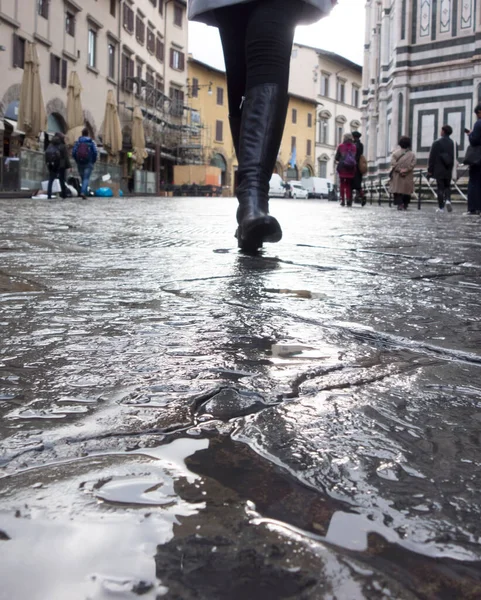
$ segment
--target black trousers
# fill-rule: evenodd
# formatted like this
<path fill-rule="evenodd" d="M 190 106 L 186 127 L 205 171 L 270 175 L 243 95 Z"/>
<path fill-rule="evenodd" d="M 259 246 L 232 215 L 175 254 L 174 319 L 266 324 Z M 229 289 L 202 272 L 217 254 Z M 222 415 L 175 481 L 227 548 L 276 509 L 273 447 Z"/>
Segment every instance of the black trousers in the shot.
<path fill-rule="evenodd" d="M 475 167 L 473 166 L 469 168 L 468 198 L 468 212 L 477 212 L 481 211 L 481 167 Z"/>
<path fill-rule="evenodd" d="M 52 194 L 52 186 L 55 179 L 58 177 L 61 188 L 61 197 L 66 199 L 67 194 L 66 183 L 65 185 L 66 168 L 60 168 L 57 170 L 49 170 L 49 178 L 47 192 L 49 199 Z"/>
<path fill-rule="evenodd" d="M 260 84 L 278 84 L 287 95 L 291 52 L 296 23 L 302 12 L 303 3 L 299 0 L 258 0 L 218 9 L 215 13 L 219 28 L 224 54 L 227 80 L 229 113 L 232 118 L 240 117 L 242 100 L 249 89 Z"/>
<path fill-rule="evenodd" d="M 444 208 L 445 202 L 450 201 L 451 197 L 451 179 L 436 179 L 437 187 L 437 192 L 438 202 L 439 208 Z"/>

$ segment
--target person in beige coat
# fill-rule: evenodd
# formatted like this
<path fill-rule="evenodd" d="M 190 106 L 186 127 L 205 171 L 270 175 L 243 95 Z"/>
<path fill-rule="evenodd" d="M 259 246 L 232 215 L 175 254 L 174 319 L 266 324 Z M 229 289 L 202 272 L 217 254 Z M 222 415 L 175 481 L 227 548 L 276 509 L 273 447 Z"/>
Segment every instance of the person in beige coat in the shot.
<path fill-rule="evenodd" d="M 404 136 L 399 141 L 399 148 L 394 151 L 391 158 L 391 180 L 390 189 L 394 196 L 394 202 L 398 210 L 406 210 L 411 198 L 411 196 L 414 191 L 414 169 L 416 165 L 416 155 L 411 149 L 411 138 Z"/>

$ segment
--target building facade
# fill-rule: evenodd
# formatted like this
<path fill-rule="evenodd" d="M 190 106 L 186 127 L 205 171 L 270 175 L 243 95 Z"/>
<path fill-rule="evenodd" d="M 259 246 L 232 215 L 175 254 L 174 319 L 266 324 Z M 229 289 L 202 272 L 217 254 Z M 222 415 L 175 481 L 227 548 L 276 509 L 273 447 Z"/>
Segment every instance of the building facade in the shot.
<path fill-rule="evenodd" d="M 164 175 L 166 179 L 175 160 L 181 133 L 187 72 L 186 68 L 187 36 L 186 2 L 180 0 L 43 0 L 0 0 L 0 38 L 6 49 L 0 55 L 0 71 L 2 75 L 2 85 L 0 93 L 0 121 L 3 125 L 4 143 L 0 145 L 4 154 L 10 152 L 10 141 L 15 141 L 15 124 L 23 70 L 26 41 L 36 43 L 39 57 L 42 92 L 48 118 L 47 132 L 66 131 L 66 116 L 67 83 L 70 72 L 75 70 L 79 76 L 83 90 L 81 97 L 86 125 L 92 136 L 101 141 L 107 91 L 112 88 L 116 95 L 124 137 L 125 148 L 129 149 L 134 106 L 139 103 L 144 114 L 147 145 L 153 148 L 155 142 L 160 144 L 164 161 Z"/>
<path fill-rule="evenodd" d="M 289 98 L 289 105 L 284 132 L 275 170 L 279 174 L 286 180 L 297 180 L 315 175 L 316 130 L 315 126 L 317 101 L 290 93 Z"/>
<path fill-rule="evenodd" d="M 313 161 L 314 175 L 336 181 L 336 174 L 334 157 L 338 145 L 342 140 L 344 133 L 361 129 L 361 109 L 362 67 L 334 53 L 299 44 L 294 44 L 291 57 L 289 88 L 292 94 L 311 99 L 317 106 L 314 114 L 315 150 Z"/>
<path fill-rule="evenodd" d="M 420 167 L 426 166 L 432 141 L 439 136 L 442 125 L 448 123 L 454 128 L 453 137 L 462 156 L 466 146 L 465 127 L 471 128 L 473 120 L 473 107 L 479 102 L 481 86 L 481 3 L 471 0 L 366 0 L 366 28 L 363 85 L 363 128 L 366 133 L 369 172 L 374 175 L 389 171 L 390 155 L 401 135 L 409 135 Z"/>
<path fill-rule="evenodd" d="M 229 188 L 233 192 L 237 167 L 237 160 L 229 126 L 226 76 L 224 71 L 212 67 L 189 56 L 188 61 L 188 98 L 187 103 L 191 111 L 192 125 L 199 124 L 198 142 L 202 145 L 202 153 L 205 164 L 220 167 L 222 174 L 222 185 Z"/>

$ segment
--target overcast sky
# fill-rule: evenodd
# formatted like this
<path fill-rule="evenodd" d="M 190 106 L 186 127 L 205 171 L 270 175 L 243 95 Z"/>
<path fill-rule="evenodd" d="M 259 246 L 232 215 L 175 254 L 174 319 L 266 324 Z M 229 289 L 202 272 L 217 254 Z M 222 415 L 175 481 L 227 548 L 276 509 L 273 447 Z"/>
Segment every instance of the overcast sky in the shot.
<path fill-rule="evenodd" d="M 365 13 L 365 4 L 363 0 L 339 0 L 339 4 L 334 8 L 330 16 L 312 25 L 297 28 L 295 41 L 304 44 L 328 50 L 333 51 L 357 63 L 362 64 L 363 56 Z M 193 54 L 195 58 L 218 68 L 224 68 L 221 45 L 217 30 L 198 23 L 190 22 L 189 27 L 189 52 Z"/>

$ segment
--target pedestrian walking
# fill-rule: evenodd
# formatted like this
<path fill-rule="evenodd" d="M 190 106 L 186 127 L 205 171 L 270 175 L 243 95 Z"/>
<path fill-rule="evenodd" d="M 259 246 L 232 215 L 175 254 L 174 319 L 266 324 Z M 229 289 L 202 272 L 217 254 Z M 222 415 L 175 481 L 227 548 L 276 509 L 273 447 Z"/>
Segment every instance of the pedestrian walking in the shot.
<path fill-rule="evenodd" d="M 444 212 L 445 207 L 448 212 L 452 212 L 451 197 L 451 181 L 456 158 L 456 150 L 455 145 L 451 137 L 453 131 L 450 125 L 444 125 L 441 130 L 441 137 L 433 142 L 430 152 L 428 166 L 428 176 L 436 180 L 437 187 L 438 207 L 437 211 Z"/>
<path fill-rule="evenodd" d="M 289 100 L 288 95 L 289 69 L 295 25 L 312 23 L 327 15 L 337 0 L 190 0 L 189 5 L 189 18 L 219 27 L 226 69 L 230 127 L 238 161 L 238 185 L 236 191 L 238 202 L 236 235 L 239 247 L 246 251 L 255 251 L 266 242 L 278 242 L 283 237 L 279 222 L 269 214 L 269 182 L 274 169 L 282 138 Z"/>
<path fill-rule="evenodd" d="M 352 206 L 352 187 L 357 167 L 356 157 L 357 149 L 351 133 L 346 133 L 343 138 L 343 142 L 338 146 L 335 157 L 335 161 L 337 162 L 337 170 L 340 180 L 340 186 L 341 206 Z"/>
<path fill-rule="evenodd" d="M 87 195 L 90 178 L 91 175 L 98 156 L 98 151 L 95 143 L 89 136 L 88 128 L 83 128 L 82 134 L 76 142 L 75 142 L 72 154 L 77 166 L 81 181 L 81 197 L 85 199 Z"/>
<path fill-rule="evenodd" d="M 49 177 L 47 191 L 48 199 L 52 199 L 52 192 L 53 182 L 58 178 L 61 189 L 60 197 L 64 199 L 67 197 L 67 190 L 65 181 L 67 169 L 71 168 L 71 164 L 69 159 L 67 147 L 65 143 L 65 137 L 63 133 L 57 132 L 52 138 L 45 152 L 45 160 L 49 173 Z"/>
<path fill-rule="evenodd" d="M 363 177 L 367 171 L 367 162 L 364 153 L 364 146 L 360 139 L 362 135 L 359 131 L 354 131 L 352 134 L 354 142 L 356 146 L 356 169 L 354 177 L 352 181 L 352 188 L 353 192 L 356 192 L 356 200 L 360 200 L 362 206 L 365 206 L 366 202 L 365 194 L 363 188 Z"/>
<path fill-rule="evenodd" d="M 465 154 L 468 159 L 468 152 L 470 155 L 469 163 L 465 162 L 469 167 L 468 200 L 468 212 L 465 214 L 472 215 L 481 213 L 481 104 L 477 104 L 474 110 L 477 120 L 472 130 L 464 129 L 468 136 L 470 147 Z"/>
<path fill-rule="evenodd" d="M 391 191 L 394 195 L 394 202 L 398 210 L 406 210 L 410 202 L 411 196 L 414 191 L 414 170 L 416 163 L 416 155 L 411 149 L 411 138 L 404 136 L 399 139 L 399 148 L 394 151 L 391 158 L 391 171 L 390 175 L 391 179 L 390 187 Z"/>

